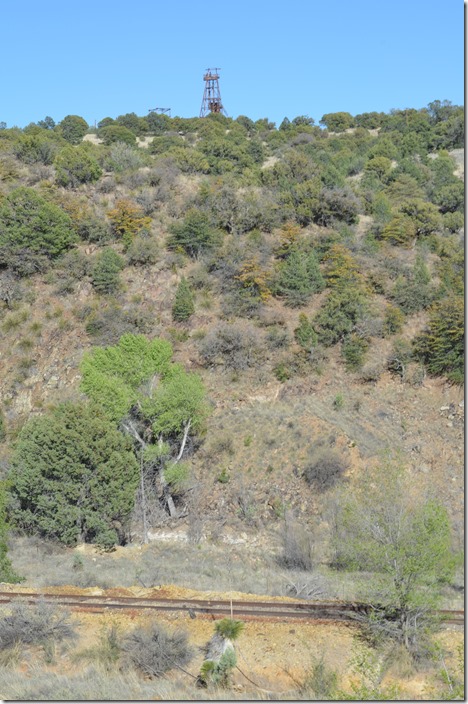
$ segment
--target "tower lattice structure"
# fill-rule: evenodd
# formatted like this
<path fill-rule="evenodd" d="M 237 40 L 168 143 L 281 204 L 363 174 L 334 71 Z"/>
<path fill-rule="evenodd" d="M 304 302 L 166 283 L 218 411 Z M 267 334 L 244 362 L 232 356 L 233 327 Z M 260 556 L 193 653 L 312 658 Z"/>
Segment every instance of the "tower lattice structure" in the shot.
<path fill-rule="evenodd" d="M 209 113 L 220 113 L 226 116 L 228 116 L 222 104 L 219 83 L 219 68 L 208 68 L 203 77 L 205 82 L 205 86 L 200 114 L 200 117 L 204 117 Z"/>

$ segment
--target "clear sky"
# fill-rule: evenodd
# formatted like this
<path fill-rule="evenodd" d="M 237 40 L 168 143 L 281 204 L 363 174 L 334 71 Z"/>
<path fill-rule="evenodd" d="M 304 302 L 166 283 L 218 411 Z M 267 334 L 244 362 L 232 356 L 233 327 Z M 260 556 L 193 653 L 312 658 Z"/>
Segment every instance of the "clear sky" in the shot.
<path fill-rule="evenodd" d="M 208 0 L 59 0 L 26 0 L 2 3 L 2 40 L 0 44 L 1 83 L 0 120 L 20 127 L 49 115 L 58 121 L 68 114 L 80 114 L 90 123 L 131 111 L 143 116 L 153 107 L 171 107 L 172 116 L 193 117 L 199 114 L 203 91 L 203 72 L 208 67 L 220 67 L 220 85 L 223 102 L 230 117 L 245 114 L 255 120 L 265 116 L 279 124 L 283 118 L 306 114 L 318 121 L 324 113 L 344 110 L 354 114 L 374 110 L 387 112 L 392 108 L 423 107 L 436 98 L 463 104 L 464 70 L 464 6 L 462 0 L 237 0 L 227 2 Z"/>

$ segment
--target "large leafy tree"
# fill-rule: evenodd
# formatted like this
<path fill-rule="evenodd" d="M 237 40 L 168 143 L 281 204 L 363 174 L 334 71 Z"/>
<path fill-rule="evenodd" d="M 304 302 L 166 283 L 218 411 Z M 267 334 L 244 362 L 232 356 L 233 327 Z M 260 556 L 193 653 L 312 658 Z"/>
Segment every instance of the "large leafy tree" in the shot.
<path fill-rule="evenodd" d="M 22 529 L 72 545 L 80 541 L 97 543 L 107 547 L 125 541 L 127 524 L 134 504 L 135 491 L 138 481 L 138 468 L 129 439 L 123 435 L 98 407 L 85 404 L 67 404 L 56 407 L 52 412 L 31 419 L 22 429 L 13 457 L 10 475 L 12 502 L 10 510 L 13 522 Z"/>
<path fill-rule="evenodd" d="M 105 348 L 97 348 L 85 356 L 82 363 L 82 388 L 93 401 L 102 407 L 110 418 L 120 423 L 120 427 L 133 438 L 136 450 L 146 467 L 141 466 L 140 486 L 142 494 L 144 490 L 144 474 L 151 476 L 152 484 L 157 479 L 160 483 L 163 495 L 171 515 L 177 514 L 165 473 L 173 470 L 182 457 L 189 437 L 202 429 L 208 410 L 203 383 L 198 375 L 185 372 L 181 366 L 171 362 L 172 348 L 169 342 L 161 339 L 148 340 L 145 336 L 128 334 L 123 336 L 117 345 Z"/>

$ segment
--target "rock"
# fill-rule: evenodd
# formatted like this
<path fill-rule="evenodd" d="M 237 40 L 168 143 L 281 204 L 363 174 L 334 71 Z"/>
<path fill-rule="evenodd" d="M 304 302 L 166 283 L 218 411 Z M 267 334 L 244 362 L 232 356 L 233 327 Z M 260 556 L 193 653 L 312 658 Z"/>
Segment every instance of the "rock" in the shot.
<path fill-rule="evenodd" d="M 420 471 L 426 474 L 430 472 L 431 469 L 429 465 L 425 464 L 423 464 L 418 467 L 419 471 Z"/>
<path fill-rule="evenodd" d="M 449 421 L 450 422 L 447 422 L 446 426 L 449 427 L 453 427 L 453 422 Z"/>
<path fill-rule="evenodd" d="M 440 406 L 440 411 L 446 411 L 450 410 L 450 406 L 442 406 L 441 408 Z"/>
<path fill-rule="evenodd" d="M 462 400 L 458 405 L 459 407 L 463 409 L 464 407 L 464 400 Z"/>

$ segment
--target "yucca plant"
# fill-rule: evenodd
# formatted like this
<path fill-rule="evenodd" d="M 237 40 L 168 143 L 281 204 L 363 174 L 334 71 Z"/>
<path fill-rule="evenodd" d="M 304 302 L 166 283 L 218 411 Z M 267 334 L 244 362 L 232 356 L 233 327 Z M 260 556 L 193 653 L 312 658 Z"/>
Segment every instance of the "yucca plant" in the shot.
<path fill-rule="evenodd" d="M 219 635 L 225 638 L 232 640 L 236 640 L 246 625 L 241 621 L 229 618 L 225 618 L 215 623 L 215 632 Z"/>

